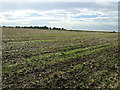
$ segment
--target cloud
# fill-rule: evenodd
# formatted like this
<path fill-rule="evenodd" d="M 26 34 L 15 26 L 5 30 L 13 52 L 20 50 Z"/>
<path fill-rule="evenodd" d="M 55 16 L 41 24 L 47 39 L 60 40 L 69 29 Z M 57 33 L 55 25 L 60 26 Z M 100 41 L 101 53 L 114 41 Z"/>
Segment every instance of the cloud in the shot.
<path fill-rule="evenodd" d="M 113 9 L 114 4 L 115 5 L 117 4 L 115 3 L 99 4 L 98 2 L 96 5 L 96 2 L 84 3 L 86 2 L 78 3 L 75 2 L 71 3 L 57 3 L 53 2 L 55 3 L 27 3 L 29 4 L 23 3 L 7 3 L 8 8 L 7 9 L 4 5 L 4 9 L 1 11 L 0 12 L 0 21 L 2 21 L 2 25 L 40 25 L 54 26 L 58 27 L 62 27 L 68 29 L 79 29 L 100 30 L 117 30 L 117 25 L 118 13 L 115 6 Z"/>
<path fill-rule="evenodd" d="M 1 1 L 10 2 L 118 2 L 120 0 L 106 0 L 108 1 L 102 0 L 83 0 L 85 1 L 81 0 L 3 0 Z"/>
<path fill-rule="evenodd" d="M 64 27 L 69 29 L 82 30 L 102 30 L 111 31 L 115 30 L 117 23 L 113 22 L 101 22 L 103 23 L 96 22 L 94 23 L 86 22 L 72 21 L 74 22 L 62 21 L 63 22 L 59 21 L 60 22 L 53 21 L 55 22 L 51 22 L 50 21 L 51 25 L 60 27 Z"/>

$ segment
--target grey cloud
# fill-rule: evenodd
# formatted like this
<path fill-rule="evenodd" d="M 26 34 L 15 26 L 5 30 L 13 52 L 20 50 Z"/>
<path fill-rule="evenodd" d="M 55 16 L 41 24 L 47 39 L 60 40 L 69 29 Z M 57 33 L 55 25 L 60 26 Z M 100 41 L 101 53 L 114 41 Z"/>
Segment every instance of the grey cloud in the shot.
<path fill-rule="evenodd" d="M 26 9 L 32 9 L 41 11 L 46 10 L 61 9 L 70 9 L 70 10 L 74 8 L 88 8 L 94 10 L 106 10 L 117 11 L 118 5 L 116 2 L 110 3 L 106 6 L 105 6 L 103 1 L 103 4 L 101 4 L 94 2 L 47 2 L 49 3 L 45 2 L 47 3 L 43 2 L 45 3 L 41 2 L 34 2 L 30 3 L 32 2 L 29 2 L 25 3 L 27 2 L 22 3 L 18 2 L 3 2 L 2 4 L 2 8 L 3 12 L 5 10 L 11 10 Z"/>
<path fill-rule="evenodd" d="M 48 2 L 44 3 L 40 2 L 31 2 L 33 3 L 29 2 L 25 3 L 26 2 L 20 3 L 22 2 L 3 2 L 2 5 L 2 12 L 6 11 L 23 10 L 32 9 L 40 12 L 44 11 L 55 10 L 63 10 L 63 12 L 59 12 L 59 11 L 56 13 L 45 13 L 48 14 L 50 16 L 54 16 L 55 14 L 55 17 L 59 17 L 58 16 L 62 17 L 63 16 L 67 21 L 67 16 L 64 16 L 68 13 L 72 14 L 74 16 L 82 11 L 79 11 L 83 9 L 87 8 L 85 9 L 90 9 L 90 11 L 100 11 L 104 13 L 105 12 L 107 13 L 112 11 L 113 12 L 112 14 L 115 12 L 113 11 L 117 11 L 118 7 L 118 3 L 115 2 L 111 3 L 107 3 L 107 5 L 103 2 L 104 3 L 88 2 Z M 77 23 L 75 23 L 72 28 L 75 29 L 88 29 L 95 30 L 95 29 L 99 30 L 104 29 L 104 30 L 117 29 L 117 26 L 113 25 L 108 25 L 110 24 L 104 25 L 100 25 L 102 26 L 98 25 L 96 27 L 93 23 L 93 25 L 83 26 L 85 25 L 81 26 L 83 25 L 77 25 Z M 33 21 L 27 22 L 26 20 L 26 25 L 44 25 L 52 26 L 54 24 L 52 23 L 48 23 L 51 21 L 51 22 L 55 20 L 31 20 Z M 106 21 L 103 19 L 96 19 L 95 22 L 96 24 L 96 21 L 102 23 L 102 22 L 106 22 L 107 20 Z M 15 22 L 11 23 L 11 22 L 9 23 L 3 23 L 6 25 L 14 25 L 17 23 Z M 6 20 L 12 20 L 11 16 L 7 15 L 9 16 L 4 16 L 8 19 Z M 116 22 L 116 19 L 110 19 L 113 20 L 108 22 Z M 31 15 L 26 17 L 29 17 L 34 16 L 32 13 Z M 112 16 L 116 17 L 117 17 L 117 14 Z M 24 19 L 24 17 L 22 18 L 18 18 L 20 19 Z M 74 19 L 80 21 L 82 20 Z M 21 25 L 25 24 L 23 23 L 21 24 L 19 25 Z M 35 16 L 36 18 L 36 14 L 38 16 L 36 13 Z M 70 16 L 73 18 L 75 17 Z M 20 22 L 19 20 L 18 24 Z M 79 10 L 76 9 L 78 8 Z M 111 16 L 113 15 L 111 15 L 109 15 Z M 16 17 L 15 19 L 17 19 Z"/>

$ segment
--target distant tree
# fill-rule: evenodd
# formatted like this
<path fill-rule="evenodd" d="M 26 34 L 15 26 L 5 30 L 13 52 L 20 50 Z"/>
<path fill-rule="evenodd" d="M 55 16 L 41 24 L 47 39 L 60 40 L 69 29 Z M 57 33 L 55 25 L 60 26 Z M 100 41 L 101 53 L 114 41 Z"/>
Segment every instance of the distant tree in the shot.
<path fill-rule="evenodd" d="M 15 28 L 20 28 L 20 26 L 15 26 Z"/>
<path fill-rule="evenodd" d="M 46 26 L 44 26 L 44 29 L 48 29 L 48 27 Z"/>
<path fill-rule="evenodd" d="M 62 28 L 62 30 L 67 30 L 63 28 Z"/>
<path fill-rule="evenodd" d="M 38 27 L 36 26 L 32 27 L 36 29 Z"/>
<path fill-rule="evenodd" d="M 53 29 L 56 29 L 54 26 Z"/>
<path fill-rule="evenodd" d="M 23 28 L 27 28 L 27 26 L 23 26 Z"/>
<path fill-rule="evenodd" d="M 29 28 L 33 28 L 31 25 Z"/>
<path fill-rule="evenodd" d="M 0 26 L 1 27 L 5 28 L 3 27 L 10 28 L 27 28 L 40 29 L 48 29 L 53 30 L 51 29 L 56 30 L 67 30 L 63 28 L 59 28 L 53 27 L 53 28 L 45 26 Z M 114 30 L 114 32 L 115 32 L 115 31 Z"/>
<path fill-rule="evenodd" d="M 49 29 L 52 29 L 50 26 Z"/>
<path fill-rule="evenodd" d="M 7 26 L 2 26 L 4 28 Z"/>
<path fill-rule="evenodd" d="M 115 31 L 112 32 L 115 33 Z"/>
<path fill-rule="evenodd" d="M 59 28 L 53 27 L 54 30 L 61 30 L 63 29 Z"/>

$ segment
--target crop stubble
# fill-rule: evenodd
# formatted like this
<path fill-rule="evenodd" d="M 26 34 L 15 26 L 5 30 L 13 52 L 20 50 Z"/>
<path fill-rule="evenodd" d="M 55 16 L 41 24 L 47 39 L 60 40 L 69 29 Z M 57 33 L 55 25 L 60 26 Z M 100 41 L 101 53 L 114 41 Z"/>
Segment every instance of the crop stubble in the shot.
<path fill-rule="evenodd" d="M 50 88 L 65 88 L 63 87 L 70 88 L 99 88 L 97 87 L 104 88 L 117 88 L 118 86 L 119 79 L 118 74 L 118 44 L 117 40 L 118 38 L 117 33 L 92 32 L 88 32 L 68 31 L 48 30 L 26 29 L 25 29 L 3 28 L 2 33 L 3 31 L 3 51 L 2 49 L 3 54 L 2 61 L 3 61 L 2 65 L 3 69 L 3 88 L 25 88 L 29 87 Z"/>

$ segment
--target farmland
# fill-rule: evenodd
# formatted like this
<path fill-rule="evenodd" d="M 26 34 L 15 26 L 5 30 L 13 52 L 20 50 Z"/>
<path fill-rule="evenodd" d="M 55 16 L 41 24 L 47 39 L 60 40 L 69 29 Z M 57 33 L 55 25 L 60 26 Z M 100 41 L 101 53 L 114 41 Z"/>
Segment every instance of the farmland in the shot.
<path fill-rule="evenodd" d="M 3 28 L 2 31 L 2 62 L 3 88 L 37 88 L 35 87 L 44 88 L 116 88 L 120 85 L 118 85 L 119 81 L 118 72 L 119 69 L 118 64 L 118 33 L 102 32 L 95 32 L 73 31 L 51 30 L 29 29 L 17 28 Z"/>

